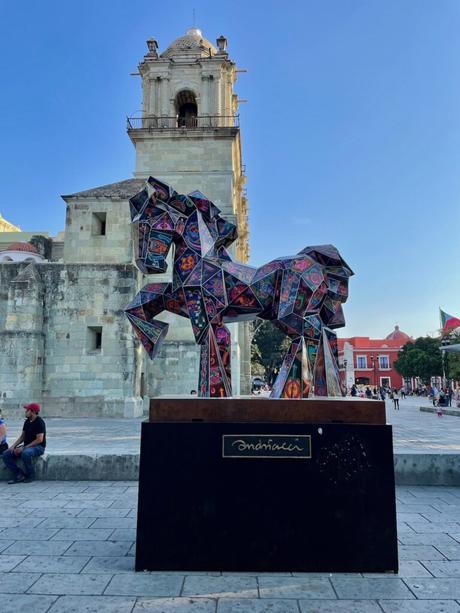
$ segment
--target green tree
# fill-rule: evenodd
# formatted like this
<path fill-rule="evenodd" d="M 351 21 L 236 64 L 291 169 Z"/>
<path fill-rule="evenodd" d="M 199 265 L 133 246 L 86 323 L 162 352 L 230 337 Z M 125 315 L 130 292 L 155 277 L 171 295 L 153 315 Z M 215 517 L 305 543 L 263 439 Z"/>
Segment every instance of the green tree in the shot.
<path fill-rule="evenodd" d="M 441 376 L 443 371 L 442 364 L 442 358 L 440 349 L 441 343 L 439 338 L 425 337 L 418 337 L 414 342 L 407 342 L 398 354 L 398 359 L 394 362 L 394 366 L 398 373 L 406 378 L 419 377 L 428 385 L 432 376 Z"/>
<path fill-rule="evenodd" d="M 447 378 L 456 381 L 460 381 L 460 353 L 455 352 L 445 352 L 445 373 Z M 451 344 L 460 344 L 460 334 L 455 333 L 450 335 L 449 342 Z"/>
<path fill-rule="evenodd" d="M 271 378 L 274 369 L 280 367 L 282 360 L 290 345 L 290 339 L 271 322 L 267 321 L 256 320 L 255 329 L 251 351 L 251 362 L 254 372 L 260 372 L 260 367 L 262 367 L 267 381 Z"/>

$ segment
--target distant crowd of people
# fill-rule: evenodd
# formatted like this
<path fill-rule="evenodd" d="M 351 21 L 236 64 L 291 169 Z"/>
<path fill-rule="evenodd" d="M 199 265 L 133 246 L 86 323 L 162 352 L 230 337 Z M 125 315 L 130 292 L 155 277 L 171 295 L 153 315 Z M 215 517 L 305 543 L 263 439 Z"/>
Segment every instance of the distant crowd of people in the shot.
<path fill-rule="evenodd" d="M 357 384 L 353 384 L 349 392 L 349 396 L 364 398 L 371 400 L 384 400 L 387 398 L 393 399 L 395 410 L 399 410 L 399 398 L 405 398 L 407 394 L 405 388 L 398 389 L 381 386 L 379 388 L 375 387 L 372 388 L 369 386 L 358 388 Z"/>
<path fill-rule="evenodd" d="M 435 407 L 451 407 L 453 398 L 456 402 L 460 402 L 460 387 L 454 391 L 450 386 L 438 389 L 436 386 L 423 386 L 414 390 L 407 390 L 404 386 L 399 389 L 382 386 L 378 387 L 363 386 L 359 387 L 354 383 L 346 394 L 353 397 L 357 397 L 378 400 L 384 400 L 387 398 L 393 399 L 395 410 L 399 410 L 399 399 L 404 399 L 408 396 L 412 396 L 429 397 Z"/>

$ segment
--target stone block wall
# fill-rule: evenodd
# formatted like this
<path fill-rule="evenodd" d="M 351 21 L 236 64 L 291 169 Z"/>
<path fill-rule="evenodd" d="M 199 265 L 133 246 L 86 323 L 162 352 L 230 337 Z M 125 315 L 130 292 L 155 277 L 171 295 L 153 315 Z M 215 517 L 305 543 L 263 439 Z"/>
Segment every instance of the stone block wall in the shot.
<path fill-rule="evenodd" d="M 215 138 L 213 134 L 200 136 L 189 136 L 175 133 L 173 139 L 169 133 L 168 138 L 159 136 L 154 141 L 150 140 L 136 142 L 136 176 L 141 177 L 155 176 L 165 181 L 171 185 L 180 193 L 186 193 L 198 189 L 206 195 L 221 209 L 224 214 L 234 214 L 233 199 L 235 176 L 232 165 L 236 144 L 234 136 Z"/>
<path fill-rule="evenodd" d="M 78 398 L 101 399 L 93 403 L 95 415 L 133 415 L 141 413 L 140 378 L 144 355 L 122 310 L 139 289 L 140 274 L 133 265 L 67 265 L 52 263 L 31 265 L 39 278 L 34 281 L 42 290 L 42 299 L 39 306 L 29 288 L 21 303 L 18 299 L 17 279 L 24 271 L 24 264 L 0 265 L 0 285 L 2 289 L 0 307 L 0 391 L 8 393 L 4 405 L 15 406 L 32 397 L 50 407 L 61 403 L 63 416 L 69 407 L 76 407 Z M 29 322 L 34 318 L 42 324 L 31 331 Z M 9 286 L 9 293 L 3 290 Z"/>
<path fill-rule="evenodd" d="M 80 200 L 76 198 L 71 200 L 67 208 L 66 223 L 66 231 L 63 256 L 66 263 L 132 263 L 132 244 L 129 208 L 127 200 L 113 200 L 109 198 L 85 198 Z M 103 234 L 101 234 L 101 222 L 105 225 Z"/>

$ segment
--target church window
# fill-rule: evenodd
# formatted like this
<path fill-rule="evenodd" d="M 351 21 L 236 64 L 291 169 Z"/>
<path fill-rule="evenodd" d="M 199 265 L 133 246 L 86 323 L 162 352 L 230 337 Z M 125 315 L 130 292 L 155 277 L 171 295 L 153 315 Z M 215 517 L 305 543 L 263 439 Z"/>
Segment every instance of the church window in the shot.
<path fill-rule="evenodd" d="M 107 212 L 96 212 L 92 214 L 92 236 L 106 236 L 106 222 Z"/>
<path fill-rule="evenodd" d="M 386 355 L 383 355 L 379 356 L 379 368 L 382 369 L 386 369 L 390 368 L 389 357 Z"/>
<path fill-rule="evenodd" d="M 88 352 L 100 352 L 102 347 L 102 327 L 98 326 L 89 326 L 87 329 L 87 348 Z"/>
<path fill-rule="evenodd" d="M 192 128 L 197 126 L 198 109 L 195 94 L 189 90 L 182 90 L 177 94 L 175 102 L 176 110 L 178 121 L 178 127 Z"/>
<path fill-rule="evenodd" d="M 365 355 L 361 355 L 357 356 L 357 368 L 359 369 L 363 369 L 367 368 L 367 356 Z"/>

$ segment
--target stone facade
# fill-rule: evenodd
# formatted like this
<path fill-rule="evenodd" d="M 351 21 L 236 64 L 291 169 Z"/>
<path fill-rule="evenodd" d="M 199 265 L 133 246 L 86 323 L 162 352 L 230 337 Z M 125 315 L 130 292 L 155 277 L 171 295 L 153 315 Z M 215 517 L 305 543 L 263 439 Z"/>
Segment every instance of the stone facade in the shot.
<path fill-rule="evenodd" d="M 131 416 L 141 413 L 140 387 L 142 359 L 140 350 L 122 311 L 127 301 L 139 285 L 139 274 L 133 265 L 108 265 L 41 263 L 22 264 L 10 263 L 0 267 L 0 378 L 4 407 L 12 408 L 32 399 L 43 401 L 47 414 L 68 415 L 73 407 L 77 407 L 82 397 L 89 415 Z M 80 407 L 75 411 L 79 415 L 85 414 Z"/>
<path fill-rule="evenodd" d="M 136 149 L 136 177 L 63 197 L 67 207 L 65 233 L 52 240 L 42 232 L 19 233 L 15 227 L 5 221 L 0 239 L 0 250 L 17 241 L 31 241 L 40 256 L 33 262 L 0 261 L 0 397 L 4 410 L 15 411 L 25 400 L 43 402 L 45 415 L 135 416 L 142 413 L 144 400 L 151 395 L 188 393 L 197 386 L 199 353 L 189 321 L 167 313 L 159 317 L 172 324 L 160 354 L 152 363 L 146 356 L 122 310 L 146 282 L 170 280 L 168 274 L 145 278 L 134 266 L 128 200 L 142 188 L 146 177 L 151 174 L 169 183 L 182 193 L 198 189 L 205 193 L 219 206 L 224 216 L 238 225 L 240 237 L 232 252 L 236 258 L 244 261 L 248 259 L 247 214 L 239 128 L 234 117 L 237 101 L 233 89 L 237 68 L 229 59 L 221 38 L 218 49 L 195 30 L 176 41 L 159 57 L 155 40 L 148 41 L 148 52 L 140 65 L 144 104 L 142 118 L 128 120 L 128 134 Z M 250 350 L 247 324 L 231 324 L 233 393 L 248 392 L 250 383 Z"/>

